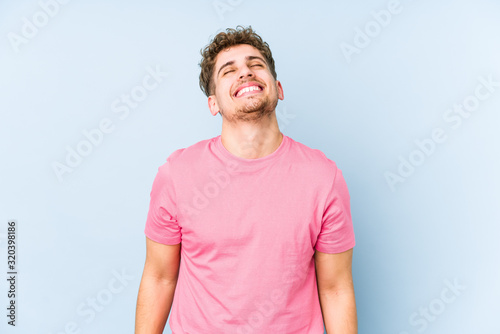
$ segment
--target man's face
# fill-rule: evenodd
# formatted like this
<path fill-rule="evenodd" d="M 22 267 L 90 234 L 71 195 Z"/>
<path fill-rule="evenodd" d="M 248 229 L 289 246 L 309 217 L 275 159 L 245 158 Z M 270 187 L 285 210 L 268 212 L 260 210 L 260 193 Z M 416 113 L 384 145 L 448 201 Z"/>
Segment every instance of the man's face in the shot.
<path fill-rule="evenodd" d="M 239 120 L 248 121 L 256 121 L 274 112 L 279 98 L 283 100 L 284 96 L 282 87 L 280 82 L 274 79 L 264 58 L 261 54 L 255 47 L 245 44 L 241 44 L 226 49 L 222 51 L 217 55 L 215 64 L 214 73 L 215 93 L 209 97 L 208 102 L 211 112 L 214 116 L 219 112 L 229 121 Z"/>

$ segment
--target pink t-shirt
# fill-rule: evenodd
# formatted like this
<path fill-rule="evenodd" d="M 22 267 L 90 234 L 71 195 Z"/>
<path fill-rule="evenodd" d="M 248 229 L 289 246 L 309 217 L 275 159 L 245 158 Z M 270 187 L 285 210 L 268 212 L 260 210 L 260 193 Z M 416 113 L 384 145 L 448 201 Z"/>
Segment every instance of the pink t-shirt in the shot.
<path fill-rule="evenodd" d="M 314 256 L 315 250 L 327 253 L 338 253 L 351 249 L 355 244 L 348 190 L 340 169 L 318 149 L 312 149 L 284 135 L 281 144 L 273 153 L 258 159 L 243 159 L 232 154 L 223 146 L 220 135 L 173 152 L 159 169 L 153 183 L 145 230 L 146 236 L 157 242 L 170 245 L 182 242 L 179 275 L 173 301 L 169 324 L 173 334 L 218 334 L 222 333 L 247 334 L 253 333 L 294 334 L 320 334 L 324 332 L 323 321 L 317 289 Z"/>

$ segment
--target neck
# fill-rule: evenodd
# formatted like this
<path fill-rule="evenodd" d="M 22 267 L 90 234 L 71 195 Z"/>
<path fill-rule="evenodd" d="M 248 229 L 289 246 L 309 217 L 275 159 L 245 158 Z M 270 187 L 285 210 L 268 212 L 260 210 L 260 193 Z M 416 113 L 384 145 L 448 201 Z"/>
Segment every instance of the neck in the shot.
<path fill-rule="evenodd" d="M 264 157 L 274 152 L 281 144 L 283 137 L 278 125 L 274 112 L 271 117 L 266 120 L 262 120 L 256 123 L 242 122 L 238 122 L 235 124 L 223 121 L 222 127 L 221 140 L 223 145 L 229 152 L 238 157 L 246 159 L 256 159 Z"/>

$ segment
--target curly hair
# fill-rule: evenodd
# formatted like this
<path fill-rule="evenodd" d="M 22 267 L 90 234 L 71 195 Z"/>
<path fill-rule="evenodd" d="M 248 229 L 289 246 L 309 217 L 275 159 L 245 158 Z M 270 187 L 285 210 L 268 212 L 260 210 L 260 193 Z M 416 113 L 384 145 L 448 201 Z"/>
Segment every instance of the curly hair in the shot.
<path fill-rule="evenodd" d="M 269 68 L 275 80 L 277 79 L 274 60 L 270 49 L 268 43 L 264 42 L 260 36 L 255 33 L 255 32 L 250 25 L 247 29 L 239 24 L 235 29 L 227 28 L 225 32 L 218 33 L 206 47 L 200 51 L 202 59 L 199 65 L 201 68 L 201 72 L 199 78 L 199 84 L 201 89 L 207 97 L 214 94 L 215 86 L 215 82 L 213 76 L 216 58 L 221 51 L 235 45 L 244 44 L 250 45 L 258 49 L 266 61 Z"/>

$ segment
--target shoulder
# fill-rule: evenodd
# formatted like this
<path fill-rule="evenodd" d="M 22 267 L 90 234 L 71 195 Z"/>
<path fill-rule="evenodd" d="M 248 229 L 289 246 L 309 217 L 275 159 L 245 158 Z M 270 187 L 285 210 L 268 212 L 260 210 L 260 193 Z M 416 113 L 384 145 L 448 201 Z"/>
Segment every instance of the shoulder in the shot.
<path fill-rule="evenodd" d="M 189 146 L 182 148 L 176 149 L 169 155 L 164 163 L 160 168 L 171 171 L 176 170 L 184 170 L 188 167 L 193 165 L 196 161 L 200 161 L 203 157 L 208 152 L 209 148 L 215 138 L 205 139 L 197 142 Z"/>
<path fill-rule="evenodd" d="M 303 163 L 313 168 L 318 172 L 328 174 L 335 174 L 338 168 L 334 160 L 330 159 L 326 155 L 322 150 L 308 146 L 289 137 L 290 143 L 290 148 L 291 152 L 298 163 Z"/>

